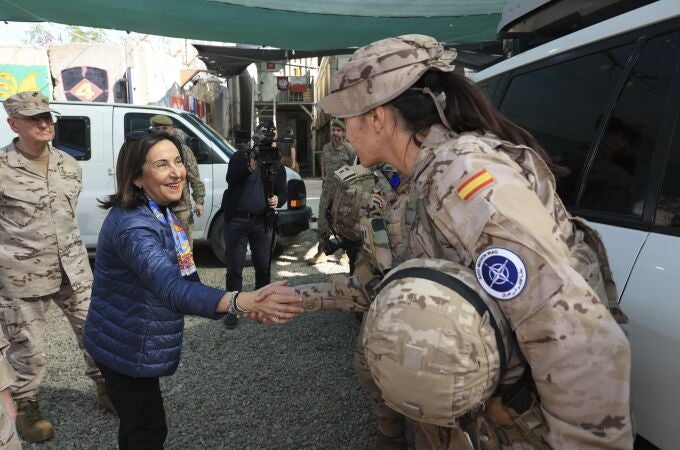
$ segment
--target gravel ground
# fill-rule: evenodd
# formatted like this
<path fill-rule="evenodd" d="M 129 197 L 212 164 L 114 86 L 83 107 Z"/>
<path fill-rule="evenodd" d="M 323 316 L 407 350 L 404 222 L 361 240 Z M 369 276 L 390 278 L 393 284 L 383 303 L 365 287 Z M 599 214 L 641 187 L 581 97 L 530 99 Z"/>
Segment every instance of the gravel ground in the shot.
<path fill-rule="evenodd" d="M 244 319 L 235 330 L 226 330 L 219 321 L 187 317 L 182 361 L 175 375 L 162 380 L 169 431 L 166 449 L 375 449 L 377 426 L 370 413 L 368 400 L 356 382 L 352 365 L 354 343 L 359 327 L 354 314 L 330 312 L 305 313 L 285 326 L 263 326 Z M 55 424 L 57 436 L 49 442 L 24 446 L 31 449 L 113 449 L 117 447 L 117 418 L 99 412 L 95 402 L 93 384 L 83 375 L 84 365 L 68 323 L 55 306 L 51 306 L 49 314 L 47 357 L 49 370 L 39 392 L 43 411 Z M 310 230 L 288 241 L 285 249 L 272 264 L 273 278 L 289 278 L 291 285 L 321 281 L 329 274 L 348 271 L 334 261 L 310 267 L 303 260 L 315 251 L 315 230 Z M 195 255 L 203 283 L 224 288 L 224 269 L 207 247 L 198 244 Z M 253 289 L 254 273 L 250 266 L 244 272 L 244 289 Z"/>

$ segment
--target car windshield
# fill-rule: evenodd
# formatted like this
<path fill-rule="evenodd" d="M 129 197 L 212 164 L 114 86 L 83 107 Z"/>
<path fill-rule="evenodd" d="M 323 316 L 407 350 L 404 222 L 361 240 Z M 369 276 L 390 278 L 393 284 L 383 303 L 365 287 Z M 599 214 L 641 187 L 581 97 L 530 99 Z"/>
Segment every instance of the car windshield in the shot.
<path fill-rule="evenodd" d="M 221 135 L 193 114 L 185 112 L 180 115 L 198 128 L 202 130 L 216 147 L 230 158 L 236 151 Z"/>

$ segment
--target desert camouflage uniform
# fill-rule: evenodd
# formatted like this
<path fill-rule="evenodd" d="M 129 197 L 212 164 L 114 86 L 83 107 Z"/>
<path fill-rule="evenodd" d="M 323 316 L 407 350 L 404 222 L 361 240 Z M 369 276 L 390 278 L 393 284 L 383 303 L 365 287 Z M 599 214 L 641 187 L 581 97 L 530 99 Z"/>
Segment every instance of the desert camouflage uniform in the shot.
<path fill-rule="evenodd" d="M 332 142 L 326 143 L 323 147 L 323 160 L 324 174 L 321 193 L 319 203 L 318 224 L 319 248 L 323 249 L 323 238 L 329 234 L 328 222 L 325 213 L 329 198 L 329 193 L 336 188 L 337 181 L 334 174 L 336 170 L 343 166 L 353 164 L 355 156 L 355 151 L 351 144 L 345 140 L 340 146 L 334 147 Z"/>
<path fill-rule="evenodd" d="M 14 420 L 10 420 L 8 412 L 5 408 L 4 402 L 0 399 L 0 449 L 12 450 L 21 449 L 21 444 L 15 428 Z M 4 330 L 0 330 L 0 345 L 0 392 L 11 387 L 16 380 L 16 376 L 15 372 L 7 360 L 5 355 L 10 345 L 4 336 Z"/>
<path fill-rule="evenodd" d="M 568 214 L 555 192 L 555 181 L 544 161 L 530 149 L 504 143 L 492 137 L 467 133 L 459 135 L 440 126 L 432 126 L 414 164 L 413 176 L 401 183 L 395 204 L 385 215 L 395 261 L 416 257 L 436 257 L 471 267 L 482 252 L 492 247 L 504 248 L 518 255 L 526 267 L 526 285 L 514 299 L 499 301 L 499 305 L 513 328 L 520 348 L 527 360 L 541 401 L 541 408 L 548 430 L 544 438 L 552 448 L 632 448 L 633 438 L 629 399 L 630 381 L 630 351 L 627 339 L 603 301 L 613 306 L 612 312 L 618 315 L 616 290 L 606 260 L 606 255 L 598 234 Z M 305 309 L 365 310 L 369 303 L 367 291 L 357 277 L 343 279 L 335 276 L 327 284 L 301 287 Z M 484 169 L 493 181 L 464 200 L 456 190 Z M 425 214 L 416 214 L 412 224 L 413 204 L 413 198 L 419 198 Z"/>
<path fill-rule="evenodd" d="M 49 300 L 54 300 L 69 320 L 87 364 L 86 375 L 98 382 L 103 382 L 103 378 L 82 345 L 82 328 L 88 311 L 92 281 L 92 274 L 85 248 L 81 239 L 75 213 L 77 200 L 81 189 L 81 168 L 74 159 L 65 153 L 50 147 L 47 178 L 34 169 L 16 149 L 14 142 L 0 150 L 0 247 L 4 255 L 0 263 L 0 321 L 12 346 L 8 353 L 8 360 L 17 373 L 17 380 L 13 387 L 15 400 L 34 398 L 38 387 L 46 371 L 44 351 L 46 312 Z"/>
<path fill-rule="evenodd" d="M 180 222 L 188 238 L 191 246 L 193 245 L 192 236 L 192 230 L 194 221 L 193 216 L 192 197 L 195 204 L 203 204 L 205 195 L 205 186 L 201 180 L 196 159 L 192 151 L 188 146 L 183 144 L 182 147 L 182 153 L 184 164 L 186 171 L 186 181 L 182 193 L 182 197 L 178 205 L 173 207 L 173 211 Z"/>

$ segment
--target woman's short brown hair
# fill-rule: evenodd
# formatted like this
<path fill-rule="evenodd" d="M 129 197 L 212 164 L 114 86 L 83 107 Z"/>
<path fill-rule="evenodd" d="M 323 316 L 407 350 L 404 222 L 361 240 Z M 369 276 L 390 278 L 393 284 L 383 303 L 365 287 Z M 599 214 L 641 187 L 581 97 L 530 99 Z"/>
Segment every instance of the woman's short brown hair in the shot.
<path fill-rule="evenodd" d="M 115 206 L 119 206 L 128 209 L 132 209 L 147 203 L 147 197 L 143 190 L 135 185 L 134 181 L 141 177 L 148 152 L 154 145 L 163 140 L 170 140 L 177 148 L 180 156 L 184 162 L 181 144 L 179 140 L 165 131 L 157 129 L 148 129 L 129 133 L 119 151 L 115 170 L 116 176 L 116 192 L 103 200 L 99 200 L 101 208 L 108 209 Z"/>

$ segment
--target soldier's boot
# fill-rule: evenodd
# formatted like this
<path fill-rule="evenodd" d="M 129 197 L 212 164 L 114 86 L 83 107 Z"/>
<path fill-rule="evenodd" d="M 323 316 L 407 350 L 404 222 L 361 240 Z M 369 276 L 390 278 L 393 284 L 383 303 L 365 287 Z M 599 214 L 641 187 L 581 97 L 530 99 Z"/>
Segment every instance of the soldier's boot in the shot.
<path fill-rule="evenodd" d="M 32 442 L 41 442 L 50 439 L 54 436 L 54 427 L 52 423 L 42 415 L 37 400 L 33 399 L 19 400 L 17 406 L 16 427 L 18 432 L 25 441 Z"/>
<path fill-rule="evenodd" d="M 104 412 L 108 412 L 112 413 L 116 415 L 115 409 L 108 395 L 106 386 L 104 382 L 96 382 L 96 389 L 97 403 L 100 409 Z"/>
<path fill-rule="evenodd" d="M 327 258 L 326 254 L 322 251 L 320 251 L 309 260 L 309 264 L 314 265 L 326 262 Z"/>
<path fill-rule="evenodd" d="M 408 443 L 404 435 L 399 436 L 395 437 L 388 436 L 382 433 L 379 433 L 377 441 L 377 450 L 408 450 Z"/>
<path fill-rule="evenodd" d="M 341 256 L 339 260 L 339 264 L 345 266 L 349 265 L 350 261 L 349 257 L 345 251 L 343 251 Z"/>

